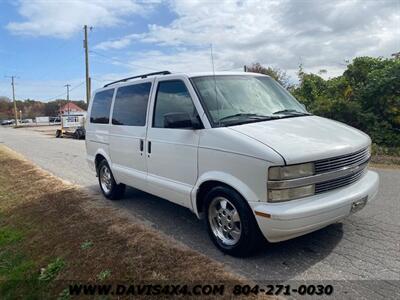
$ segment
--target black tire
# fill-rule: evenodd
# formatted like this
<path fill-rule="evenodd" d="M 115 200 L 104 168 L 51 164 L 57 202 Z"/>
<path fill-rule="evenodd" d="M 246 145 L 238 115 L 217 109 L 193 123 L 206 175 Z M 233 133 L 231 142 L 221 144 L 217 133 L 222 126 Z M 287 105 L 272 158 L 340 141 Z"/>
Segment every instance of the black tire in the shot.
<path fill-rule="evenodd" d="M 111 170 L 106 160 L 104 159 L 98 164 L 97 169 L 98 179 L 100 188 L 104 196 L 108 199 L 113 200 L 117 200 L 122 198 L 124 194 L 126 186 L 123 184 L 117 184 L 115 180 Z M 110 187 L 107 191 L 103 186 L 101 177 L 103 168 L 108 169 L 110 176 Z"/>
<path fill-rule="evenodd" d="M 60 138 L 61 136 L 61 130 L 56 130 L 56 138 Z"/>
<path fill-rule="evenodd" d="M 206 215 L 205 219 L 208 233 L 214 244 L 223 252 L 232 256 L 243 257 L 253 254 L 257 247 L 263 240 L 263 238 L 257 223 L 252 212 L 245 199 L 241 195 L 231 188 L 223 186 L 218 186 L 213 188 L 205 195 L 204 208 Z M 225 198 L 234 205 L 239 215 L 241 231 L 240 237 L 237 243 L 233 245 L 228 245 L 224 243 L 222 239 L 217 236 L 213 231 L 211 227 L 211 222 L 209 218 L 209 210 L 212 200 L 221 197 Z"/>
<path fill-rule="evenodd" d="M 73 137 L 74 139 L 78 139 L 78 141 L 81 137 L 81 133 L 79 129 L 78 129 L 74 132 Z"/>

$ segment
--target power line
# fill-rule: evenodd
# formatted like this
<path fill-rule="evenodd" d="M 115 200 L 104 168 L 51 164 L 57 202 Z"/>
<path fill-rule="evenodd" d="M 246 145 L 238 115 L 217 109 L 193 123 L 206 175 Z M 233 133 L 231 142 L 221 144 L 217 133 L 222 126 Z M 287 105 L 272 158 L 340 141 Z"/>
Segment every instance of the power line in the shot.
<path fill-rule="evenodd" d="M 94 77 L 92 77 L 92 79 L 98 82 L 103 82 L 112 81 L 110 80 L 104 80 L 98 79 Z"/>
<path fill-rule="evenodd" d="M 81 83 L 70 89 L 69 91 L 75 90 L 77 88 L 83 85 L 85 82 L 81 82 Z"/>
<path fill-rule="evenodd" d="M 64 93 L 66 92 L 64 92 L 60 94 L 48 99 L 44 100 L 44 102 L 48 102 L 49 101 L 54 100 L 66 94 Z"/>
<path fill-rule="evenodd" d="M 119 59 L 112 57 L 110 57 L 108 56 L 93 50 L 91 50 L 90 53 L 93 53 L 100 56 L 113 61 L 118 62 L 125 65 L 128 64 L 128 65 L 140 68 L 148 69 L 150 70 L 157 71 L 160 70 L 155 68 L 139 65 L 128 62 L 127 64 L 127 61 L 123 61 Z"/>
<path fill-rule="evenodd" d="M 42 101 L 46 102 L 58 99 L 60 97 L 65 95 L 65 92 L 64 92 L 60 94 L 52 97 Z M 69 93 L 70 92 L 83 85 L 86 82 L 82 82 L 72 88 L 69 89 Z"/>
<path fill-rule="evenodd" d="M 95 81 L 103 83 L 103 82 L 107 82 L 114 81 L 121 77 L 123 77 L 125 76 L 120 76 L 112 79 L 108 79 L 104 78 L 105 79 L 99 79 L 96 77 L 91 77 L 91 79 L 95 80 Z M 125 78 L 126 77 L 130 75 L 126 75 Z"/>

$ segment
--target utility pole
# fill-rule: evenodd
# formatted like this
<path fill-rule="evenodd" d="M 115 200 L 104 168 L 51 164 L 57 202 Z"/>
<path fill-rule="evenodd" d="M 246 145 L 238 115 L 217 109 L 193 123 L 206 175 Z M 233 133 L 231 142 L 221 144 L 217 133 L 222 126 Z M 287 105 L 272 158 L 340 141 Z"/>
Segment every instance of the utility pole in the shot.
<path fill-rule="evenodd" d="M 14 76 L 7 76 L 5 77 L 11 78 L 12 91 L 13 99 L 14 109 L 15 125 L 16 127 L 18 124 L 18 118 L 16 102 L 15 95 L 14 79 L 17 77 L 13 75 Z"/>
<path fill-rule="evenodd" d="M 89 104 L 91 92 L 91 82 L 89 74 L 89 60 L 88 39 L 88 26 L 86 25 L 84 25 L 84 46 L 83 44 L 85 51 L 85 58 L 86 78 L 86 99 L 88 106 Z M 89 28 L 90 30 L 91 28 L 91 27 Z"/>
<path fill-rule="evenodd" d="M 63 86 L 67 88 L 67 99 L 65 100 L 69 101 L 69 87 L 72 85 L 68 84 L 65 84 L 67 85 Z"/>
<path fill-rule="evenodd" d="M 67 89 L 67 100 L 66 98 L 67 102 L 68 110 L 68 116 L 70 111 L 69 98 L 69 87 L 71 86 L 70 84 L 66 84 L 65 86 Z"/>

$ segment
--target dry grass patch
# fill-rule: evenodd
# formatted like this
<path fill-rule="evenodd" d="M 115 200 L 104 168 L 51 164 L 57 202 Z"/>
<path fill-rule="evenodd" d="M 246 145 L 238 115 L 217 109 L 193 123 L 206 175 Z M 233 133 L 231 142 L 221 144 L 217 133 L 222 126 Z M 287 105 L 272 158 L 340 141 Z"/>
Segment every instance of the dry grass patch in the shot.
<path fill-rule="evenodd" d="M 400 168 L 400 157 L 398 156 L 389 156 L 379 155 L 375 155 L 371 157 L 371 166 L 378 168 L 383 168 L 396 169 Z"/>
<path fill-rule="evenodd" d="M 37 280 L 40 276 L 49 280 L 38 283 L 46 295 L 52 296 L 59 295 L 65 288 L 65 281 L 117 282 L 134 283 L 142 281 L 174 284 L 181 283 L 218 283 L 225 282 L 232 285 L 246 283 L 243 279 L 225 270 L 222 265 L 190 249 L 150 228 L 146 227 L 127 218 L 116 209 L 92 199 L 77 187 L 70 185 L 38 168 L 4 146 L 0 146 L 0 163 L 2 171 L 0 175 L 0 226 L 8 242 L 2 245 L 0 231 L 0 262 L 2 253 L 9 251 L 17 253 L 26 265 L 25 269 L 17 275 L 25 279 Z M 2 274 L 0 268 L 0 292 L 9 297 L 25 295 L 22 293 L 35 293 L 33 289 L 38 288 L 38 284 L 27 285 L 18 290 L 10 290 L 9 281 L 5 286 L 4 282 L 13 277 L 6 272 Z"/>

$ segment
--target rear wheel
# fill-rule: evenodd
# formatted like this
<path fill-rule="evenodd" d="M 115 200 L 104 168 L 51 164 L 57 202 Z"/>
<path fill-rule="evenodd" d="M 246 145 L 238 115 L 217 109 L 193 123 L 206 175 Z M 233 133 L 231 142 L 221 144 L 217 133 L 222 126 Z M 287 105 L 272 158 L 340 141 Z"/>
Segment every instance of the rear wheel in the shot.
<path fill-rule="evenodd" d="M 56 130 L 56 138 L 60 138 L 61 136 L 61 130 Z"/>
<path fill-rule="evenodd" d="M 219 186 L 211 189 L 207 194 L 205 200 L 205 205 L 207 229 L 211 239 L 218 248 L 229 255 L 238 256 L 246 256 L 252 254 L 256 248 L 256 246 L 262 239 L 259 229 L 252 212 L 245 201 L 242 196 L 232 189 L 223 186 Z"/>
<path fill-rule="evenodd" d="M 106 160 L 103 160 L 99 163 L 98 168 L 98 178 L 100 187 L 105 197 L 111 200 L 116 200 L 122 198 L 125 191 L 125 185 L 123 184 L 117 184 L 114 178 L 111 170 Z"/>

